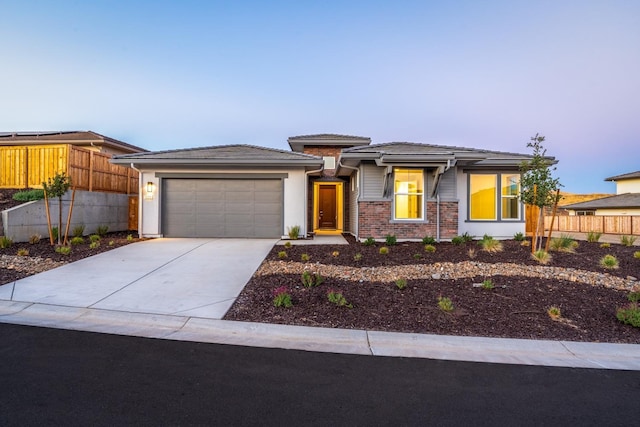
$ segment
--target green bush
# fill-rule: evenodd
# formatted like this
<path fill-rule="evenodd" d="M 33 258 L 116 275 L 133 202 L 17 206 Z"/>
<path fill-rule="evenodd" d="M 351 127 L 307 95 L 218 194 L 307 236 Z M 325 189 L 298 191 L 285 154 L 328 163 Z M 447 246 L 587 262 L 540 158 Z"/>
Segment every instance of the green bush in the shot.
<path fill-rule="evenodd" d="M 0 248 L 8 248 L 12 246 L 13 242 L 14 241 L 10 238 L 6 236 L 0 236 Z"/>
<path fill-rule="evenodd" d="M 299 225 L 295 225 L 287 228 L 287 233 L 289 238 L 294 240 L 299 238 L 301 228 Z"/>
<path fill-rule="evenodd" d="M 517 232 L 514 236 L 514 240 L 520 242 L 524 241 L 525 239 L 525 235 L 521 232 Z"/>
<path fill-rule="evenodd" d="M 463 233 L 461 237 L 462 237 L 463 241 L 466 243 L 473 241 L 473 239 L 474 237 L 467 232 Z"/>
<path fill-rule="evenodd" d="M 85 225 L 84 224 L 81 224 L 74 226 L 72 230 L 72 236 L 75 237 L 82 237 L 84 234 L 85 229 Z"/>
<path fill-rule="evenodd" d="M 532 253 L 532 257 L 541 264 L 545 265 L 549 263 L 551 261 L 552 257 L 549 253 L 543 250 L 539 250 Z"/>
<path fill-rule="evenodd" d="M 640 259 L 640 251 L 635 251 L 633 256 L 634 256 L 635 259 Z"/>
<path fill-rule="evenodd" d="M 70 244 L 73 245 L 77 245 L 82 244 L 84 243 L 84 239 L 81 237 L 74 237 L 70 240 Z"/>
<path fill-rule="evenodd" d="M 311 258 L 312 257 L 309 254 L 305 253 L 302 254 L 301 255 L 301 261 L 306 262 L 308 262 Z"/>
<path fill-rule="evenodd" d="M 450 312 L 454 310 L 454 306 L 452 301 L 450 298 L 442 296 L 438 297 L 438 306 L 441 310 L 446 312 Z"/>
<path fill-rule="evenodd" d="M 456 236 L 452 238 L 451 243 L 454 245 L 462 245 L 465 241 L 463 237 L 461 236 Z"/>
<path fill-rule="evenodd" d="M 327 296 L 328 300 L 338 306 L 343 306 L 349 308 L 353 308 L 353 305 L 349 303 L 343 295 L 343 294 L 338 291 L 332 290 L 327 291 Z"/>
<path fill-rule="evenodd" d="M 367 246 L 371 246 L 375 245 L 376 242 L 374 238 L 372 237 L 368 237 L 367 239 L 363 241 L 363 245 Z"/>
<path fill-rule="evenodd" d="M 608 254 L 607 253 L 600 261 L 600 266 L 607 269 L 616 269 L 619 267 L 619 263 L 616 257 L 612 255 Z"/>
<path fill-rule="evenodd" d="M 436 247 L 434 245 L 428 244 L 424 246 L 425 251 L 431 253 L 432 253 L 436 251 Z"/>
<path fill-rule="evenodd" d="M 595 243 L 598 242 L 601 237 L 602 233 L 593 231 L 591 231 L 587 233 L 587 241 L 591 243 Z"/>
<path fill-rule="evenodd" d="M 493 253 L 494 252 L 501 252 L 503 249 L 503 244 L 499 241 L 490 236 L 485 234 L 481 240 L 478 243 L 482 248 L 485 251 Z"/>
<path fill-rule="evenodd" d="M 287 308 L 292 307 L 293 304 L 291 296 L 288 290 L 284 285 L 275 289 L 274 290 L 274 296 L 273 303 L 275 307 L 283 307 Z"/>
<path fill-rule="evenodd" d="M 387 246 L 392 246 L 396 245 L 397 241 L 396 236 L 392 234 L 390 234 L 385 237 L 385 241 Z"/>
<path fill-rule="evenodd" d="M 40 189 L 32 189 L 30 190 L 26 190 L 17 192 L 13 195 L 13 199 L 17 201 L 24 202 L 35 201 L 44 199 L 44 190 Z"/>
<path fill-rule="evenodd" d="M 422 240 L 422 244 L 425 245 L 432 245 L 436 244 L 436 240 L 434 237 L 430 236 L 425 236 Z"/>
<path fill-rule="evenodd" d="M 494 285 L 491 279 L 487 279 L 482 282 L 482 289 L 485 289 L 490 290 L 494 288 Z"/>
<path fill-rule="evenodd" d="M 637 237 L 633 236 L 622 235 L 620 238 L 621 240 L 621 244 L 628 247 L 632 246 L 635 242 Z"/>
<path fill-rule="evenodd" d="M 563 234 L 559 237 L 553 238 L 550 241 L 550 250 L 555 251 L 567 252 L 571 253 L 575 252 L 575 249 L 578 245 L 577 241 L 571 236 Z"/>
<path fill-rule="evenodd" d="M 64 255 L 69 255 L 71 252 L 71 247 L 69 246 L 58 246 L 55 248 L 55 252 Z"/>
<path fill-rule="evenodd" d="M 389 248 L 384 246 L 380 248 L 379 251 L 380 254 L 385 255 L 389 253 Z"/>
<path fill-rule="evenodd" d="M 631 302 L 626 307 L 618 308 L 616 314 L 617 319 L 624 324 L 628 324 L 636 328 L 640 328 L 640 309 L 637 303 Z"/>
<path fill-rule="evenodd" d="M 313 275 L 308 271 L 306 270 L 302 273 L 301 278 L 301 280 L 304 287 L 308 288 L 315 287 L 320 285 L 324 282 L 324 278 L 319 274 L 317 273 Z"/>
<path fill-rule="evenodd" d="M 105 225 L 99 225 L 96 229 L 96 234 L 102 237 L 106 235 L 109 229 L 109 226 Z"/>
<path fill-rule="evenodd" d="M 96 234 L 93 234 L 89 236 L 89 239 L 91 243 L 97 242 L 101 240 L 101 238 L 100 236 Z"/>
<path fill-rule="evenodd" d="M 361 261 L 363 257 L 361 253 L 356 253 L 353 258 L 354 258 L 354 261 Z"/>
<path fill-rule="evenodd" d="M 99 247 L 100 245 L 100 241 L 93 241 L 95 242 L 91 242 L 89 246 L 91 248 L 89 249 L 94 249 Z"/>
<path fill-rule="evenodd" d="M 278 258 L 283 259 L 287 258 L 287 254 L 286 251 L 279 251 L 278 254 Z"/>
<path fill-rule="evenodd" d="M 401 290 L 405 289 L 407 285 L 407 281 L 405 279 L 399 278 L 401 279 L 397 279 L 395 282 L 396 287 Z"/>

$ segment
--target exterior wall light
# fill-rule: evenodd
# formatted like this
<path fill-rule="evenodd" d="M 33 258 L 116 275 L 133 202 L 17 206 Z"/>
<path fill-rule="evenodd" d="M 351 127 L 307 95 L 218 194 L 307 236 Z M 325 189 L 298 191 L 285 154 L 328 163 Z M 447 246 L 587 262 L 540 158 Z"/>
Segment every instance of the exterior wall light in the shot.
<path fill-rule="evenodd" d="M 153 195 L 155 187 L 155 185 L 153 182 L 149 181 L 146 185 L 146 193 L 144 198 L 149 200 L 153 199 Z"/>

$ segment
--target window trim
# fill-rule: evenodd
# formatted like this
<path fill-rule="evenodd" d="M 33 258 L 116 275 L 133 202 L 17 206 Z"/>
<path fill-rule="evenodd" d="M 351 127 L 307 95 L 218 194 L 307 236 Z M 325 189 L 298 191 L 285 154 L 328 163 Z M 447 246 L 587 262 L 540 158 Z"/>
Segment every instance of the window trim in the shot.
<path fill-rule="evenodd" d="M 505 222 L 510 223 L 525 222 L 524 215 L 523 203 L 519 200 L 517 195 L 503 195 L 502 177 L 505 175 L 519 175 L 521 178 L 521 173 L 513 171 L 495 172 L 467 171 L 467 215 L 466 222 L 493 223 Z M 494 219 L 475 219 L 471 218 L 471 213 L 472 203 L 471 199 L 472 195 L 471 188 L 471 180 L 473 175 L 489 175 L 494 177 L 496 185 L 495 184 L 494 191 L 495 211 L 496 215 Z M 502 204 L 504 199 L 516 198 L 518 201 L 518 218 L 503 218 L 503 208 Z M 518 193 L 520 190 L 520 180 L 518 180 Z"/>
<path fill-rule="evenodd" d="M 417 222 L 422 222 L 426 221 L 426 210 L 425 187 L 425 182 L 426 176 L 424 168 L 398 167 L 393 167 L 393 175 L 392 182 L 393 190 L 391 195 L 392 203 L 391 221 L 396 223 Z M 395 189 L 396 179 L 396 170 L 404 170 L 420 172 L 422 177 L 421 189 L 421 193 L 397 193 Z M 416 218 L 396 218 L 396 197 L 399 195 L 404 195 L 408 196 L 412 195 L 416 195 L 420 196 L 420 210 L 421 216 Z"/>

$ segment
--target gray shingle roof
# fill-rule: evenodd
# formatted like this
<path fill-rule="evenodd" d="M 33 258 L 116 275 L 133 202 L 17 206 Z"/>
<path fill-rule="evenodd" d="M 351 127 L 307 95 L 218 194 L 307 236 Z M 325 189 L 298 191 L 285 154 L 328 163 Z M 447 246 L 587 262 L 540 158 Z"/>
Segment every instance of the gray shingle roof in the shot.
<path fill-rule="evenodd" d="M 616 181 L 628 179 L 635 179 L 640 178 L 640 171 L 635 171 L 637 172 L 633 172 L 619 175 L 607 178 L 605 178 L 605 181 Z"/>
<path fill-rule="evenodd" d="M 619 208 L 640 208 L 640 193 L 626 193 L 624 194 L 616 195 L 599 199 L 563 206 L 564 209 L 578 210 L 587 209 L 596 209 Z"/>
<path fill-rule="evenodd" d="M 119 147 L 121 151 L 144 152 L 147 150 L 113 138 L 102 135 L 92 131 L 43 131 L 39 132 L 0 132 L 0 145 L 39 144 L 57 144 L 68 143 L 74 145 L 87 145 L 91 143 L 97 143 L 101 145 Z"/>
<path fill-rule="evenodd" d="M 374 153 L 397 154 L 421 154 L 425 155 L 468 154 L 474 154 L 482 158 L 509 158 L 525 160 L 531 158 L 530 155 L 497 151 L 451 146 L 405 142 L 389 142 L 391 143 L 374 144 L 367 146 L 350 148 L 343 150 L 346 153 Z"/>

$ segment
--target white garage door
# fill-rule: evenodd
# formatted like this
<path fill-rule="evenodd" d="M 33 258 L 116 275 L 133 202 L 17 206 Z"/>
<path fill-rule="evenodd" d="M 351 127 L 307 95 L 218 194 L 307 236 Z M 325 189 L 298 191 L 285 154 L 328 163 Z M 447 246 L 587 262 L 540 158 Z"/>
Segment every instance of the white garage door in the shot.
<path fill-rule="evenodd" d="M 188 179 L 168 178 L 163 180 L 162 217 L 163 235 L 167 237 L 224 237 L 257 238 L 277 238 L 282 235 L 283 223 L 283 185 L 281 179 Z"/>

